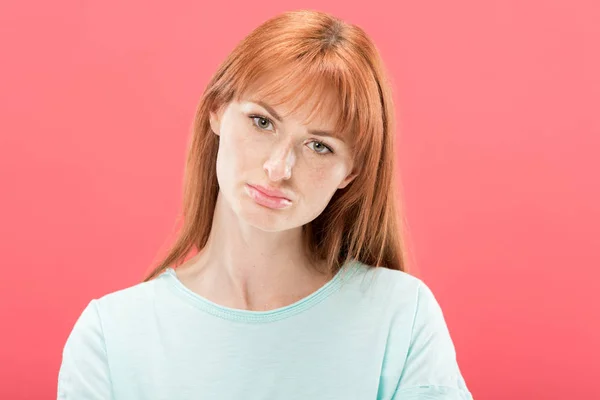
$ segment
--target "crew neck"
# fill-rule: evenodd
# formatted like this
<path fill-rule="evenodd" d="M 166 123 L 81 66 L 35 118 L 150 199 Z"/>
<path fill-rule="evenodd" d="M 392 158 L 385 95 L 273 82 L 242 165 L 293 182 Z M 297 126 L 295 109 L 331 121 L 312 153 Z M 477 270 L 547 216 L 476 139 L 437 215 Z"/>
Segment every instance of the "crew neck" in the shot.
<path fill-rule="evenodd" d="M 168 267 L 161 275 L 167 282 L 177 295 L 196 307 L 214 316 L 224 319 L 242 322 L 253 323 L 264 323 L 271 322 L 290 317 L 308 309 L 324 300 L 339 289 L 344 280 L 349 277 L 356 271 L 358 264 L 356 261 L 350 261 L 339 269 L 339 271 L 327 282 L 315 291 L 301 299 L 289 305 L 266 311 L 261 311 L 247 310 L 228 307 L 218 304 L 208 299 L 193 291 L 183 284 L 177 276 L 174 268 Z"/>

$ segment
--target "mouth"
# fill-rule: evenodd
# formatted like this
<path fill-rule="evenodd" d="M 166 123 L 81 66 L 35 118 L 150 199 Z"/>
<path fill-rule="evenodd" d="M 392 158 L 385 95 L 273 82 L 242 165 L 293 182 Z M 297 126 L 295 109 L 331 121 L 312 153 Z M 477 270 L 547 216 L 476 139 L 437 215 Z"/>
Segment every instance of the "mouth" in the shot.
<path fill-rule="evenodd" d="M 247 194 L 258 204 L 265 207 L 273 209 L 284 209 L 289 207 L 292 205 L 292 201 L 284 197 L 273 196 L 268 194 L 264 192 L 259 188 L 248 184 L 246 184 L 244 188 Z"/>

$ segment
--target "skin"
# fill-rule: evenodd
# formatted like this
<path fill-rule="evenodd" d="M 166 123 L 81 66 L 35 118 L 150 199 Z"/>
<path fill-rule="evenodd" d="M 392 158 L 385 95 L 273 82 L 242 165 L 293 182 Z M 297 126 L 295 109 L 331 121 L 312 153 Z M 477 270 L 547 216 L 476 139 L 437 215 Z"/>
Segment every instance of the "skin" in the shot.
<path fill-rule="evenodd" d="M 282 120 L 278 121 L 274 115 L 255 101 L 275 104 L 267 99 L 259 99 L 250 92 L 238 101 L 232 101 L 210 115 L 212 132 L 220 137 L 216 169 L 220 189 L 215 210 L 211 233 L 207 244 L 198 254 L 176 269 L 177 277 L 191 290 L 220 305 L 238 309 L 264 311 L 287 306 L 309 295 L 333 277 L 328 273 L 317 272 L 322 265 L 311 265 L 303 250 L 300 227 L 316 218 L 325 208 L 336 191 L 347 186 L 356 176 L 349 144 L 338 138 L 311 134 L 308 130 L 333 131 L 335 119 L 335 103 L 327 102 L 334 108 L 324 107 L 308 122 L 307 117 L 312 104 L 308 103 L 291 115 L 286 104 L 272 107 Z M 256 203 L 245 190 L 246 183 L 278 188 L 291 194 L 292 206 L 281 210 L 267 208 Z M 333 93 L 327 92 L 326 97 L 333 99 Z"/>

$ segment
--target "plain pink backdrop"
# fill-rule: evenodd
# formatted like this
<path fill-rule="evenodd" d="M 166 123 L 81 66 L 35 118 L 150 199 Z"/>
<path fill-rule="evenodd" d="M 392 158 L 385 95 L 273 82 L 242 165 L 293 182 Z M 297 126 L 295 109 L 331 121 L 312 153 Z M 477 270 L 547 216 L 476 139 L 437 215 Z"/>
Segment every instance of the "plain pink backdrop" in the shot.
<path fill-rule="evenodd" d="M 467 384 L 477 400 L 560 399 L 599 399 L 600 249 L 600 7 L 596 1 L 455 1 L 394 2 L 295 1 L 209 2 L 173 1 L 124 1 L 3 2 L 0 6 L 0 191 L 0 236 L 3 261 L 0 288 L 0 399 L 54 399 L 62 347 L 77 317 L 89 300 L 137 283 L 170 242 L 180 203 L 185 153 L 195 106 L 212 72 L 245 34 L 269 17 L 286 10 L 310 7 L 331 13 L 363 27 L 376 42 L 392 75 L 400 129 L 397 149 L 416 274 L 430 285 L 444 310 Z"/>

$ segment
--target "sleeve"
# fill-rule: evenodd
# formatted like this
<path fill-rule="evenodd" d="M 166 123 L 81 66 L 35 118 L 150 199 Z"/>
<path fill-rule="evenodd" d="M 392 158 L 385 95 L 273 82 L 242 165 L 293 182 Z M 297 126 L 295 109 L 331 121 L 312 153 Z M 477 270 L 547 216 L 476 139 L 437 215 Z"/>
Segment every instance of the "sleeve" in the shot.
<path fill-rule="evenodd" d="M 57 399 L 113 399 L 103 332 L 101 322 L 98 311 L 97 300 L 91 300 L 76 322 L 63 348 L 61 365 L 59 370 L 57 395 Z"/>
<path fill-rule="evenodd" d="M 466 386 L 458 365 L 454 346 L 440 306 L 430 289 L 421 281 L 418 291 L 417 302 L 410 343 L 405 364 L 392 400 L 472 400 L 473 398 Z"/>

